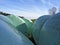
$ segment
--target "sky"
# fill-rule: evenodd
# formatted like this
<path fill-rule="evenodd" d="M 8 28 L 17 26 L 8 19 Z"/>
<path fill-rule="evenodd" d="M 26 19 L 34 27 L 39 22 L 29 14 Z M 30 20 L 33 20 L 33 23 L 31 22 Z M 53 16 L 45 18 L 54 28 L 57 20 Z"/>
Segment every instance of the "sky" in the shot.
<path fill-rule="evenodd" d="M 60 0 L 0 0 L 0 11 L 1 11 L 12 14 L 19 16 L 22 16 L 28 19 L 35 19 L 43 15 L 48 15 L 48 9 L 53 8 L 51 7 L 56 7 L 60 6 Z"/>

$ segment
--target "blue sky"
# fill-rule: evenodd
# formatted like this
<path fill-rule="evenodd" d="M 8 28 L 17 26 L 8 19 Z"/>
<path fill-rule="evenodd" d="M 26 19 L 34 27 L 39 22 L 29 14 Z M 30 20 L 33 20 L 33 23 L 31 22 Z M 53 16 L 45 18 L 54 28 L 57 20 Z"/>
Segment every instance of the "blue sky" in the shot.
<path fill-rule="evenodd" d="M 52 8 L 53 7 L 57 7 L 57 9 L 59 5 L 60 7 L 60 0 L 0 0 L 0 11 L 6 12 L 12 14 L 19 16 L 24 16 L 24 17 L 29 19 L 33 18 L 37 18 L 43 15 L 49 14 L 48 13 L 48 9 Z"/>

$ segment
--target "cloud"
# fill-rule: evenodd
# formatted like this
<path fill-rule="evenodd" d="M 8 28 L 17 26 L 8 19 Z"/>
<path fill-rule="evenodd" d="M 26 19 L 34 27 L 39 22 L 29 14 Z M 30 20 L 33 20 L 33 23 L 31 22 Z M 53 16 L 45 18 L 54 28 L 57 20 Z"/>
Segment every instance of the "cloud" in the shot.
<path fill-rule="evenodd" d="M 44 15 L 44 14 L 48 14 L 46 9 L 42 10 L 42 9 L 36 6 L 33 6 L 34 11 L 39 14 Z"/>
<path fill-rule="evenodd" d="M 19 16 L 23 16 L 29 19 L 34 18 L 36 18 L 40 15 L 38 13 L 30 12 L 17 10 L 13 10 L 9 12 L 14 12 L 12 13 Z"/>
<path fill-rule="evenodd" d="M 34 3 L 35 0 L 17 0 L 20 2 L 25 3 L 23 4 L 30 3 Z"/>
<path fill-rule="evenodd" d="M 55 7 L 57 6 L 50 2 L 52 1 L 49 0 L 48 2 L 48 5 L 52 6 L 53 8 L 53 6 Z"/>
<path fill-rule="evenodd" d="M 45 10 L 40 9 L 39 7 L 32 5 L 31 6 L 29 5 L 30 6 L 28 10 L 28 6 L 27 6 L 27 8 L 23 7 L 24 6 L 19 4 L 19 3 L 17 3 L 15 4 L 15 3 L 14 4 L 11 2 L 9 3 L 8 5 L 7 2 L 9 2 L 8 0 L 7 2 L 4 3 L 5 4 L 6 3 L 7 6 L 4 7 L 4 5 L 2 6 L 2 9 L 0 9 L 0 10 L 11 14 L 14 14 L 14 15 L 23 16 L 25 17 L 31 19 L 31 18 L 38 18 L 40 16 L 44 15 L 44 14 L 47 14 L 47 11 Z M 19 0 L 21 2 L 25 4 L 26 3 L 25 0 Z M 29 1 L 31 2 L 34 2 L 35 0 L 28 0 L 27 2 L 29 3 Z M 45 0 L 42 0 L 43 3 L 46 3 L 46 1 Z M 33 6 L 33 7 L 32 7 L 33 9 L 30 10 L 31 6 Z M 11 3 L 11 4 L 10 3 Z M 28 4 L 27 4 L 28 5 Z M 19 5 L 20 5 L 20 6 Z M 7 7 L 8 6 L 8 7 Z M 21 6 L 22 6 L 22 7 Z M 5 7 L 6 7 L 6 8 Z"/>
<path fill-rule="evenodd" d="M 48 0 L 42 0 L 40 1 L 44 4 L 49 4 L 47 5 L 54 7 L 52 6 L 56 7 L 57 6 L 52 3 L 51 2 L 50 0 L 46 1 Z"/>
<path fill-rule="evenodd" d="M 0 9 L 0 10 L 5 12 L 8 13 L 13 14 L 19 16 L 23 16 L 28 19 L 33 19 L 34 18 L 35 19 L 41 16 L 45 13 L 46 15 L 46 12 L 44 11 L 38 11 L 40 10 L 36 9 L 37 12 L 34 12 L 24 11 L 13 9 Z M 39 12 L 40 12 L 41 13 L 37 13 Z"/>
<path fill-rule="evenodd" d="M 41 1 L 44 5 L 46 2 L 46 0 L 41 0 Z"/>

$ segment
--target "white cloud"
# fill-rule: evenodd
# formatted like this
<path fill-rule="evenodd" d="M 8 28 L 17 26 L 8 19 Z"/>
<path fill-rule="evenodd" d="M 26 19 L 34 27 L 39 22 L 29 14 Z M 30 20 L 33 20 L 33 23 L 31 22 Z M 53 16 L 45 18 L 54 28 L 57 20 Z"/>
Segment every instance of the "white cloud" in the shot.
<path fill-rule="evenodd" d="M 24 0 L 18 0 L 23 3 L 28 3 L 26 2 L 30 3 L 28 2 L 34 3 L 35 0 L 26 0 L 28 1 Z"/>
<path fill-rule="evenodd" d="M 46 2 L 46 0 L 41 0 L 41 1 L 44 5 Z"/>
<path fill-rule="evenodd" d="M 32 18 L 36 18 L 40 15 L 37 13 L 35 13 L 23 11 L 15 10 L 10 11 L 14 13 L 13 14 L 20 16 L 23 16 L 30 19 Z"/>
<path fill-rule="evenodd" d="M 8 8 L 8 9 L 0 9 L 1 10 L 5 12 L 10 13 L 15 15 L 18 15 L 19 16 L 20 15 L 20 16 L 23 16 L 30 19 L 32 18 L 38 18 L 39 16 L 42 16 L 42 15 L 47 14 L 47 11 L 46 10 L 41 10 L 36 6 L 33 5 L 33 10 L 30 10 L 30 13 L 29 10 L 27 12 L 26 9 L 20 7 L 21 10 L 18 10 L 13 8 L 11 9 L 11 8 L 10 9 Z M 24 0 L 18 0 L 21 1 L 22 3 L 24 3 Z M 32 2 L 34 2 L 34 0 L 28 0 Z M 21 11 L 23 9 L 23 11 Z M 9 5 L 10 6 L 10 5 Z M 13 6 L 14 7 L 14 6 Z M 17 6 L 16 6 L 17 7 Z M 25 11 L 24 11 L 25 10 Z"/>
<path fill-rule="evenodd" d="M 51 2 L 50 0 L 46 1 L 47 0 L 42 0 L 40 1 L 44 4 L 49 4 L 47 5 L 54 7 L 52 6 L 56 7 L 57 6 L 52 3 Z"/>
<path fill-rule="evenodd" d="M 35 18 L 35 19 L 41 16 L 45 13 L 47 12 L 41 11 L 40 12 L 42 13 L 34 12 L 22 11 L 13 9 L 9 9 L 5 10 L 6 9 L 1 9 L 2 11 L 12 14 L 19 16 L 24 16 L 26 18 L 30 19 Z M 37 11 L 38 11 L 38 10 L 37 9 Z"/>
<path fill-rule="evenodd" d="M 57 6 L 50 2 L 52 1 L 49 0 L 48 2 L 48 5 L 52 6 L 53 8 L 53 6 L 55 7 Z"/>
<path fill-rule="evenodd" d="M 33 6 L 34 9 L 36 13 L 41 14 L 41 15 L 48 14 L 46 9 L 43 10 L 36 6 Z"/>

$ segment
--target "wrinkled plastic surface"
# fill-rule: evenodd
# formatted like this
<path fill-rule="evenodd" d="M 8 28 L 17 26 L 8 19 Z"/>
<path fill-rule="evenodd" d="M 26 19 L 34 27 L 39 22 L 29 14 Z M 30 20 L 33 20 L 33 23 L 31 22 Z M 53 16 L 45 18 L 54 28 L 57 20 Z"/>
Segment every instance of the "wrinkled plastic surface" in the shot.
<path fill-rule="evenodd" d="M 17 27 L 17 26 L 23 24 L 21 23 L 25 23 L 22 19 L 14 15 L 9 15 L 7 16 L 10 20 L 11 18 L 11 22 L 12 21 L 14 26 Z"/>
<path fill-rule="evenodd" d="M 35 41 L 37 45 L 39 45 L 40 41 L 39 43 L 40 36 L 40 32 L 45 23 L 51 16 L 49 15 L 45 15 L 40 17 L 36 20 L 36 21 L 33 26 L 33 36 Z"/>
<path fill-rule="evenodd" d="M 27 35 L 32 35 L 32 28 L 31 28 L 33 24 L 31 21 L 24 18 L 22 18 L 25 22 L 25 23 L 28 28 L 27 33 L 29 34 Z"/>
<path fill-rule="evenodd" d="M 55 15 L 50 19 L 46 22 L 41 31 L 40 36 L 41 40 L 40 38 L 39 43 L 40 41 L 39 45 L 60 45 L 60 14 L 56 14 L 58 15 Z"/>
<path fill-rule="evenodd" d="M 7 17 L 3 15 L 0 15 L 0 19 L 6 22 L 7 23 L 12 24 L 12 21 Z"/>
<path fill-rule="evenodd" d="M 27 34 L 28 30 L 28 29 L 25 23 L 24 23 L 20 25 L 19 25 L 16 27 L 18 31 L 23 33 L 24 35 L 28 36 L 28 32 Z"/>
<path fill-rule="evenodd" d="M 14 15 L 8 15 L 7 18 L 8 16 L 9 20 L 10 18 L 13 23 L 12 25 L 17 29 L 17 31 L 21 32 L 27 36 L 29 35 L 27 34 L 28 28 L 23 19 L 18 17 Z"/>
<path fill-rule="evenodd" d="M 16 30 L 14 28 L 9 26 L 8 24 L 1 20 L 0 21 L 0 45 L 34 45 L 28 38 L 24 36 L 21 32 L 19 34 L 21 35 L 19 35 L 12 30 Z"/>

